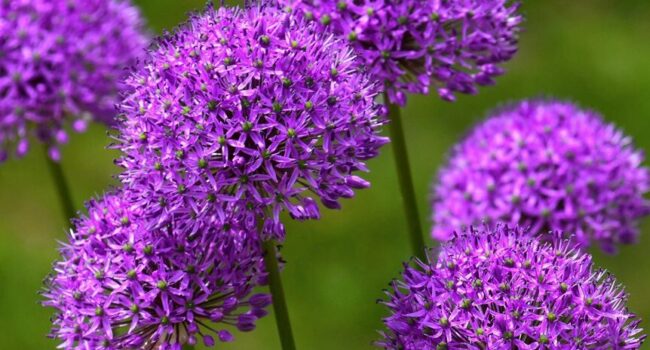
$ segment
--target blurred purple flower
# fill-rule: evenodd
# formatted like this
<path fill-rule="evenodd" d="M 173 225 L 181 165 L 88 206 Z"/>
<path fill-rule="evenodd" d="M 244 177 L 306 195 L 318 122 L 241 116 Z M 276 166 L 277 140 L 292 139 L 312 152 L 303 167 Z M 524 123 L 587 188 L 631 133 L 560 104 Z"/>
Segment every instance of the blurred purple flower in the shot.
<path fill-rule="evenodd" d="M 128 81 L 129 88 L 120 107 L 124 117 L 117 147 L 125 154 L 117 161 L 125 170 L 121 176 L 121 181 L 145 201 L 155 201 L 146 206 L 160 217 L 184 215 L 189 218 L 199 218 L 212 215 L 213 202 L 230 204 L 252 213 L 251 223 L 262 218 L 266 237 L 284 238 L 284 229 L 279 214 L 286 209 L 294 219 L 319 218 L 319 208 L 312 196 L 319 197 L 324 205 L 331 208 L 339 208 L 339 198 L 352 198 L 355 189 L 369 187 L 368 182 L 352 173 L 366 170 L 365 160 L 375 157 L 387 139 L 378 134 L 384 121 L 380 107 L 374 103 L 378 88 L 359 72 L 359 64 L 346 44 L 321 31 L 317 26 L 295 18 L 273 7 L 254 6 L 243 10 L 209 7 L 204 14 L 192 17 L 187 24 L 160 40 L 147 61 Z M 157 204 L 163 198 L 164 206 Z"/>
<path fill-rule="evenodd" d="M 376 79 L 386 82 L 390 102 L 405 105 L 407 93 L 428 94 L 430 86 L 434 87 L 444 100 L 455 100 L 454 92 L 473 94 L 477 92 L 477 85 L 490 85 L 494 83 L 493 78 L 504 72 L 498 65 L 508 60 L 515 54 L 521 17 L 517 12 L 518 3 L 507 0 L 472 0 L 456 1 L 422 0 L 279 0 L 279 3 L 291 10 L 302 13 L 306 18 L 317 22 L 350 42 Z"/>
<path fill-rule="evenodd" d="M 633 147 L 631 140 L 613 125 L 605 123 L 595 112 L 582 110 L 571 103 L 539 100 L 522 102 L 501 110 L 474 129 L 467 138 L 454 148 L 449 163 L 440 173 L 439 182 L 434 185 L 433 205 L 434 239 L 448 239 L 451 231 L 465 225 L 477 224 L 483 221 L 503 221 L 529 226 L 536 232 L 555 230 L 570 234 L 581 247 L 588 247 L 592 241 L 598 243 L 605 252 L 615 252 L 617 244 L 636 242 L 638 235 L 638 220 L 650 212 L 650 203 L 644 198 L 650 187 L 650 177 L 647 168 L 642 166 L 643 154 Z"/>
<path fill-rule="evenodd" d="M 49 156 L 58 162 L 60 156 L 59 145 L 64 144 L 69 140 L 65 129 L 69 126 L 78 133 L 84 131 L 88 121 L 94 118 L 110 124 L 117 113 L 114 108 L 119 82 L 128 66 L 134 64 L 137 57 L 148 41 L 139 11 L 127 0 L 12 0 L 0 2 L 0 161 L 7 159 L 11 152 L 20 157 L 28 153 L 30 136 L 36 136 L 49 147 Z"/>
<path fill-rule="evenodd" d="M 235 326 L 242 331 L 254 330 L 256 320 L 266 314 L 265 308 L 270 304 L 270 296 L 263 294 L 250 295 L 253 287 L 266 283 L 261 247 L 256 233 L 243 230 L 237 220 L 225 221 L 189 230 L 185 222 L 171 222 L 165 227 L 157 230 L 147 227 L 141 219 L 141 208 L 124 192 L 115 192 L 88 203 L 88 215 L 76 220 L 68 243 L 61 248 L 62 259 L 54 265 L 54 274 L 48 278 L 44 304 L 56 309 L 52 336 L 61 341 L 60 349 L 180 349 L 182 344 L 195 344 L 201 340 L 206 346 L 213 346 L 216 339 L 226 342 L 234 338 L 226 328 Z"/>
<path fill-rule="evenodd" d="M 406 265 L 402 280 L 393 282 L 385 304 L 392 313 L 384 321 L 387 328 L 377 345 L 387 349 L 420 350 L 449 349 L 639 349 L 645 337 L 639 327 L 640 320 L 626 310 L 627 296 L 611 274 L 593 268 L 590 256 L 557 235 L 553 235 L 546 244 L 521 229 L 499 225 L 494 228 L 472 228 L 458 235 L 441 247 L 437 264 L 415 261 L 414 267 Z"/>

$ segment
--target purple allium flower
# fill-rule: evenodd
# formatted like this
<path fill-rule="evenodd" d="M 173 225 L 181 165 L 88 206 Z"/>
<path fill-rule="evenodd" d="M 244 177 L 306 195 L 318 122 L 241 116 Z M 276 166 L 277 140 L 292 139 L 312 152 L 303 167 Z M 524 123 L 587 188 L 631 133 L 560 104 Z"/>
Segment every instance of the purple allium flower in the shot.
<path fill-rule="evenodd" d="M 139 12 L 128 0 L 12 0 L 0 2 L 0 161 L 6 159 L 13 152 L 19 157 L 27 153 L 29 146 L 29 137 L 35 135 L 49 147 L 49 156 L 55 160 L 60 158 L 59 145 L 66 143 L 68 139 L 66 128 L 70 125 L 77 133 L 85 130 L 87 123 L 92 117 L 109 124 L 115 116 L 114 107 L 120 80 L 124 75 L 127 66 L 132 65 L 148 41 Z"/>
<path fill-rule="evenodd" d="M 139 205 L 122 192 L 108 194 L 100 200 L 88 202 L 88 215 L 77 220 L 70 236 L 70 242 L 61 248 L 62 259 L 54 265 L 54 274 L 48 278 L 45 304 L 56 309 L 52 336 L 61 341 L 60 347 L 66 349 L 167 349 L 180 350 L 182 344 L 194 344 L 201 341 L 207 346 L 213 346 L 216 339 L 227 342 L 233 337 L 227 329 L 232 325 L 242 331 L 253 330 L 256 320 L 266 314 L 265 307 L 270 304 L 270 296 L 263 294 L 250 295 L 252 288 L 266 282 L 260 243 L 255 232 L 246 231 L 235 221 L 224 224 L 195 228 L 191 231 L 183 224 L 170 223 L 164 228 L 153 230 L 143 224 Z"/>
<path fill-rule="evenodd" d="M 454 148 L 448 165 L 440 172 L 439 181 L 434 187 L 433 204 L 434 238 L 445 240 L 450 232 L 464 225 L 478 224 L 482 221 L 502 221 L 529 226 L 536 232 L 555 230 L 570 234 L 581 247 L 588 247 L 593 240 L 606 252 L 615 252 L 617 243 L 634 243 L 638 237 L 637 225 L 639 219 L 650 212 L 650 203 L 644 198 L 650 187 L 650 177 L 647 168 L 642 166 L 643 154 L 633 147 L 631 140 L 613 125 L 605 123 L 595 112 L 580 109 L 571 103 L 539 100 L 525 101 L 501 110 L 474 129 L 467 138 Z"/>
<path fill-rule="evenodd" d="M 359 72 L 361 67 L 346 44 L 321 30 L 276 8 L 254 6 L 245 10 L 209 7 L 203 15 L 193 17 L 173 34 L 161 39 L 142 68 L 128 80 L 129 89 L 120 107 L 124 117 L 118 147 L 125 154 L 118 162 L 125 170 L 121 177 L 122 182 L 143 198 L 156 202 L 146 206 L 159 217 L 185 215 L 190 219 L 211 215 L 212 202 L 227 203 L 243 208 L 264 221 L 264 233 L 282 239 L 285 232 L 278 216 L 284 208 L 296 219 L 318 218 L 320 209 L 311 195 L 318 196 L 326 207 L 339 208 L 339 198 L 353 197 L 355 189 L 368 187 L 369 183 L 352 173 L 366 170 L 365 160 L 375 157 L 387 138 L 378 135 L 384 120 L 380 106 L 374 103 L 378 88 Z M 191 208 L 183 213 L 174 212 L 178 209 Z M 163 198 L 164 206 L 158 204 L 158 198 Z"/>
<path fill-rule="evenodd" d="M 494 83 L 493 78 L 503 73 L 499 64 L 510 59 L 515 53 L 521 16 L 517 14 L 518 4 L 508 0 L 471 0 L 455 1 L 420 0 L 278 0 L 291 11 L 296 11 L 343 37 L 351 43 L 376 79 L 386 82 L 390 102 L 405 105 L 407 93 L 427 94 L 432 85 L 444 100 L 454 100 L 454 92 L 476 94 L 476 85 L 489 85 Z"/>
<path fill-rule="evenodd" d="M 543 243 L 521 228 L 499 225 L 494 228 L 473 228 L 458 235 L 441 247 L 437 263 L 415 262 L 414 266 L 405 265 L 402 280 L 393 282 L 385 304 L 392 314 L 383 320 L 388 329 L 382 333 L 383 339 L 378 342 L 379 346 L 388 349 L 419 350 L 448 349 L 638 349 L 645 338 L 639 326 L 640 320 L 626 309 L 627 296 L 613 276 L 606 272 L 593 267 L 590 255 L 582 252 L 570 242 L 554 234 L 548 242 Z"/>

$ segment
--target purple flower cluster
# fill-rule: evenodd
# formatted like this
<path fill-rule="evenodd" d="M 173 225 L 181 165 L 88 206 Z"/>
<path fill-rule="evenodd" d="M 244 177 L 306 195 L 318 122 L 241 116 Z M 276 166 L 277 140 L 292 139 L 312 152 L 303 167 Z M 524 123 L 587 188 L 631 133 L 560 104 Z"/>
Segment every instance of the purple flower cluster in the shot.
<path fill-rule="evenodd" d="M 36 136 L 49 147 L 49 156 L 56 161 L 60 159 L 59 145 L 66 143 L 68 139 L 65 129 L 70 124 L 73 130 L 80 132 L 85 130 L 87 122 L 93 117 L 108 123 L 113 119 L 119 81 L 123 77 L 126 67 L 134 63 L 137 55 L 145 46 L 148 41 L 139 12 L 128 0 L 12 0 L 0 2 L 0 162 L 7 159 L 11 152 L 20 157 L 28 153 L 30 136 Z"/>
<path fill-rule="evenodd" d="M 60 347 L 66 349 L 165 349 L 180 350 L 183 344 L 196 344 L 198 336 L 206 346 L 213 346 L 216 339 L 225 342 L 232 340 L 232 335 L 226 328 L 233 326 L 242 331 L 253 330 L 256 320 L 266 314 L 265 307 L 271 303 L 270 296 L 263 294 L 250 295 L 252 288 L 266 281 L 260 244 L 256 233 L 245 230 L 235 220 L 223 226 L 213 225 L 190 230 L 182 223 L 169 222 L 163 229 L 150 229 L 142 220 L 140 207 L 124 192 L 114 192 L 88 204 L 88 215 L 76 221 L 70 236 L 70 242 L 61 248 L 62 259 L 54 265 L 55 273 L 47 279 L 46 305 L 57 309 L 52 336 L 61 341 Z"/>
<path fill-rule="evenodd" d="M 524 102 L 503 109 L 477 127 L 452 153 L 449 163 L 440 173 L 439 182 L 434 187 L 433 210 L 433 236 L 438 239 L 448 239 L 450 232 L 465 225 L 478 224 L 482 221 L 503 221 L 530 227 L 536 232 L 555 230 L 570 234 L 582 248 L 595 241 L 607 252 L 614 252 L 618 243 L 634 243 L 638 237 L 637 220 L 650 212 L 650 204 L 645 197 L 650 187 L 649 170 L 642 166 L 643 154 L 632 147 L 631 139 L 612 125 L 606 123 L 594 112 L 582 110 L 570 103 L 538 100 Z"/>
<path fill-rule="evenodd" d="M 474 94 L 477 90 L 477 85 L 489 85 L 494 83 L 493 78 L 503 73 L 499 64 L 510 59 L 515 54 L 521 17 L 517 12 L 519 5 L 508 0 L 474 0 L 452 1 L 414 0 L 280 0 L 279 2 L 292 11 L 296 11 L 349 41 L 368 66 L 370 72 L 377 80 L 385 82 L 390 102 L 405 105 L 407 93 L 427 94 L 432 85 L 444 100 L 455 100 L 454 92 Z"/>
<path fill-rule="evenodd" d="M 296 18 L 270 5 L 242 9 L 209 8 L 201 16 L 194 16 L 174 33 L 161 39 L 140 70 L 128 79 L 129 88 L 120 107 L 124 117 L 117 147 L 124 153 L 118 162 L 124 169 L 121 179 L 128 189 L 150 204 L 144 205 L 161 220 L 171 216 L 193 220 L 213 215 L 214 203 L 228 203 L 230 213 L 242 209 L 252 217 L 250 221 L 263 220 L 265 237 L 285 238 L 279 215 L 285 208 L 294 219 L 318 218 L 320 209 L 311 194 L 316 195 L 327 208 L 339 208 L 339 198 L 353 197 L 355 189 L 368 187 L 369 183 L 352 173 L 366 170 L 365 160 L 375 157 L 387 139 L 379 135 L 384 113 L 374 101 L 378 87 L 360 72 L 360 64 L 344 42 L 324 33 L 315 25 Z"/>
<path fill-rule="evenodd" d="M 443 244 L 437 263 L 416 262 L 414 267 L 406 265 L 402 281 L 394 281 L 385 304 L 392 312 L 385 320 L 387 328 L 377 345 L 387 349 L 419 350 L 452 349 L 639 349 L 645 337 L 641 333 L 638 319 L 626 309 L 627 296 L 610 274 L 593 268 L 590 256 L 556 235 L 548 243 L 543 243 L 521 229 L 500 225 L 495 228 L 471 229 L 458 235 L 450 242 Z"/>

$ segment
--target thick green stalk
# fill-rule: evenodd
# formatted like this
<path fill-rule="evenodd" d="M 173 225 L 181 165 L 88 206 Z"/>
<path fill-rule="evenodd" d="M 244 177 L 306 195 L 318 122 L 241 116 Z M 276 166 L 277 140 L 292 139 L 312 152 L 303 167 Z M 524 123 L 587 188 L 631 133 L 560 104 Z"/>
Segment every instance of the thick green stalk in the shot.
<path fill-rule="evenodd" d="M 384 99 L 389 111 L 389 117 L 391 122 L 389 126 L 391 139 L 396 166 L 406 217 L 413 254 L 421 260 L 426 260 L 426 250 L 424 240 L 424 235 L 421 224 L 418 211 L 416 197 L 412 177 L 403 127 L 400 112 L 400 107 L 389 102 L 386 94 L 384 94 Z"/>
<path fill-rule="evenodd" d="M 276 244 L 272 241 L 265 241 L 263 244 L 265 265 L 267 270 L 269 286 L 272 297 L 274 310 L 278 331 L 283 350 L 295 350 L 296 348 L 289 317 L 287 305 L 280 276 L 279 266 L 277 256 Z"/>
<path fill-rule="evenodd" d="M 50 170 L 57 191 L 65 223 L 68 224 L 75 215 L 74 205 L 71 197 L 70 190 L 60 163 L 53 160 L 49 157 L 46 150 L 46 161 Z"/>

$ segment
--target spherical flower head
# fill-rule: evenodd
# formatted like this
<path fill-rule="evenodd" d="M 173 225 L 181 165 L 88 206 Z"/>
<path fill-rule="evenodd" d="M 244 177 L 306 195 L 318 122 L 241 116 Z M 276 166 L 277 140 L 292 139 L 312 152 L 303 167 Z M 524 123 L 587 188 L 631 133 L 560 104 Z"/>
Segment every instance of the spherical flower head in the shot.
<path fill-rule="evenodd" d="M 60 157 L 59 146 L 69 141 L 66 130 L 70 127 L 77 132 L 85 131 L 88 121 L 94 119 L 110 124 L 116 115 L 115 107 L 120 80 L 124 77 L 127 66 L 132 65 L 148 41 L 144 29 L 143 21 L 136 7 L 128 0 L 12 0 L 0 2 L 0 107 L 0 161 L 7 159 L 11 153 L 21 158 L 29 150 L 29 138 L 35 136 L 49 147 L 49 156 L 58 161 Z"/>
<path fill-rule="evenodd" d="M 570 241 L 561 239 L 557 234 L 544 243 L 522 228 L 500 225 L 495 228 L 472 228 L 457 235 L 453 240 L 442 245 L 437 262 L 415 262 L 414 266 L 405 265 L 402 280 L 394 281 L 384 303 L 392 313 L 383 320 L 387 328 L 378 344 L 382 348 L 412 350 L 458 349 L 639 349 L 645 337 L 639 327 L 640 320 L 626 310 L 627 295 L 609 273 L 593 268 L 590 255 L 580 252 Z"/>
<path fill-rule="evenodd" d="M 54 266 L 54 273 L 48 278 L 44 304 L 56 309 L 52 336 L 61 342 L 59 347 L 65 349 L 167 349 L 180 350 L 182 345 L 201 342 L 211 348 L 216 341 L 229 342 L 234 337 L 227 329 L 234 326 L 243 332 L 255 329 L 255 321 L 266 314 L 265 308 L 270 304 L 270 296 L 263 294 L 251 295 L 252 288 L 266 281 L 260 244 L 256 234 L 242 230 L 236 222 L 197 228 L 193 231 L 188 230 L 188 224 L 183 222 L 171 223 L 163 229 L 152 230 L 141 220 L 139 206 L 120 190 L 88 204 L 88 215 L 77 220 L 70 235 L 70 241 L 61 248 L 62 258 Z"/>
<path fill-rule="evenodd" d="M 433 190 L 433 237 L 439 239 L 449 239 L 449 232 L 464 225 L 479 224 L 483 221 L 503 221 L 530 227 L 537 232 L 556 230 L 569 234 L 580 247 L 588 247 L 592 241 L 608 252 L 615 252 L 617 244 L 635 243 L 638 236 L 638 220 L 650 212 L 650 205 L 645 197 L 650 186 L 648 169 L 642 166 L 643 154 L 633 147 L 631 140 L 613 125 L 605 123 L 596 112 L 581 109 L 571 103 L 546 100 L 523 101 L 499 111 L 478 126 L 453 150 L 448 164 L 441 172 Z"/>
<path fill-rule="evenodd" d="M 318 197 L 326 207 L 339 208 L 339 198 L 353 197 L 355 189 L 368 187 L 369 183 L 353 173 L 367 170 L 365 161 L 376 156 L 380 147 L 388 141 L 378 133 L 384 121 L 383 110 L 374 102 L 378 87 L 360 72 L 360 64 L 345 43 L 329 34 L 325 34 L 317 27 L 269 5 L 238 9 L 209 7 L 202 15 L 194 16 L 174 33 L 160 40 L 141 69 L 128 80 L 129 89 L 120 107 L 124 117 L 118 147 L 125 154 L 118 162 L 125 170 L 121 177 L 122 181 L 143 198 L 166 200 L 164 209 L 155 203 L 147 207 L 163 212 L 191 206 L 194 218 L 209 215 L 214 202 L 231 204 L 246 208 L 264 221 L 264 233 L 282 239 L 284 234 L 279 214 L 286 209 L 294 219 L 310 219 L 319 217 L 319 209 L 313 197 Z"/>
<path fill-rule="evenodd" d="M 405 105 L 407 93 L 427 94 L 432 86 L 444 100 L 455 100 L 454 92 L 477 93 L 477 86 L 494 84 L 494 77 L 504 73 L 499 64 L 508 60 L 515 54 L 521 17 L 517 12 L 519 4 L 508 0 L 478 0 L 456 1 L 412 0 L 278 0 L 290 11 L 297 12 L 349 41 L 377 80 L 384 81 L 390 102 Z"/>

